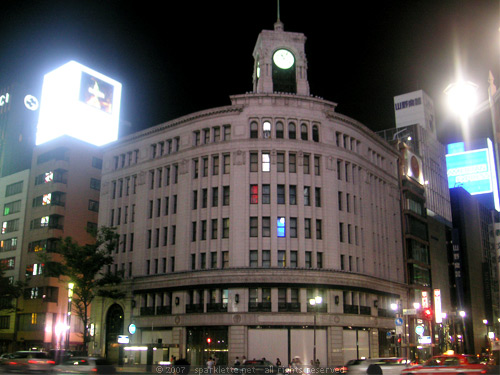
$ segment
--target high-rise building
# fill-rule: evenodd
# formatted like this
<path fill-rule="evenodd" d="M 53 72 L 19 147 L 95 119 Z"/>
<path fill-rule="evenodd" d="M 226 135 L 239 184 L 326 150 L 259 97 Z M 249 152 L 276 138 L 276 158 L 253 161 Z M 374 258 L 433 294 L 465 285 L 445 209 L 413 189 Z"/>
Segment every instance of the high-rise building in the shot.
<path fill-rule="evenodd" d="M 259 35 L 254 51 L 254 93 L 231 96 L 231 105 L 198 112 L 125 137 L 105 147 L 98 225 L 115 226 L 120 236 L 120 248 L 115 257 L 114 271 L 124 271 L 127 298 L 121 301 L 105 300 L 94 303 L 91 312 L 96 331 L 88 350 L 121 361 L 125 352 L 129 362 L 142 363 L 185 357 L 193 364 L 204 364 L 209 356 L 217 356 L 220 364 L 233 363 L 235 357 L 278 358 L 285 364 L 297 356 L 306 364 L 316 356 L 322 365 L 342 365 L 349 359 L 395 353 L 388 336 L 395 331 L 393 303 L 406 307 L 408 302 L 404 271 L 397 150 L 362 124 L 335 111 L 336 104 L 310 95 L 303 34 L 284 31 L 283 24 L 278 21 L 273 30 L 265 30 Z M 130 343 L 121 354 L 116 344 L 116 335 L 128 335 Z"/>

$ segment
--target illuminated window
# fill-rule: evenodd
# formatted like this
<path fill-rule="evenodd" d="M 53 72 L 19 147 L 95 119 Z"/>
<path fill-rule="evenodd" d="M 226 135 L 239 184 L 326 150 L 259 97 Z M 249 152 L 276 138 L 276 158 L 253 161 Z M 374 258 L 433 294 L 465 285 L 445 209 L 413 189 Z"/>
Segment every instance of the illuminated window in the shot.
<path fill-rule="evenodd" d="M 251 185 L 250 188 L 250 204 L 257 204 L 258 202 L 258 185 Z"/>
<path fill-rule="evenodd" d="M 49 216 L 45 216 L 45 217 L 40 218 L 40 226 L 43 227 L 47 227 L 49 224 L 49 220 L 50 220 Z"/>
<path fill-rule="evenodd" d="M 286 235 L 286 222 L 285 217 L 278 217 L 277 220 L 277 236 L 280 237 L 285 237 Z"/>
<path fill-rule="evenodd" d="M 52 194 L 50 193 L 46 194 L 44 194 L 42 200 L 42 205 L 50 205 L 51 203 Z"/>
<path fill-rule="evenodd" d="M 19 212 L 20 212 L 21 208 L 21 200 L 20 200 L 4 204 L 4 216 Z"/>
<path fill-rule="evenodd" d="M 278 253 L 278 262 L 277 266 L 282 268 L 286 267 L 286 251 L 282 250 L 279 250 Z"/>
<path fill-rule="evenodd" d="M 269 121 L 265 121 L 263 124 L 263 137 L 265 138 L 269 138 L 271 134 L 271 123 Z"/>
<path fill-rule="evenodd" d="M 268 153 L 263 153 L 262 156 L 262 171 L 265 172 L 269 172 L 270 170 L 270 154 Z"/>

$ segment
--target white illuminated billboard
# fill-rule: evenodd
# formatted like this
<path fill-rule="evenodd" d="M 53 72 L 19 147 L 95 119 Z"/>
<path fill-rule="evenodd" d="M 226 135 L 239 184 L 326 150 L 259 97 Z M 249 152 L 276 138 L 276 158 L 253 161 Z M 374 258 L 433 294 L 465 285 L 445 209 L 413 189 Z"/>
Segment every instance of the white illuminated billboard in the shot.
<path fill-rule="evenodd" d="M 122 84 L 74 61 L 70 61 L 66 64 L 45 75 L 42 89 L 41 104 L 37 129 L 36 145 L 41 144 L 64 135 L 70 136 L 98 146 L 114 141 L 118 138 L 121 92 Z"/>

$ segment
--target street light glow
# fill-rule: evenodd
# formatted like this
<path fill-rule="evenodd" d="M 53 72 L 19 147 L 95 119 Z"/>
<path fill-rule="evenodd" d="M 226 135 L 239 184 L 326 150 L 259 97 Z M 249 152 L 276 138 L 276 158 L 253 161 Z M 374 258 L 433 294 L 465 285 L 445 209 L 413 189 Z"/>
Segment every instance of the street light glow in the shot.
<path fill-rule="evenodd" d="M 459 311 L 459 314 L 462 318 L 466 316 L 466 315 L 465 311 Z"/>
<path fill-rule="evenodd" d="M 457 114 L 462 120 L 465 120 L 475 111 L 478 100 L 477 95 L 477 85 L 468 81 L 459 81 L 448 86 L 444 91 L 448 99 L 448 105 L 453 113 Z"/>

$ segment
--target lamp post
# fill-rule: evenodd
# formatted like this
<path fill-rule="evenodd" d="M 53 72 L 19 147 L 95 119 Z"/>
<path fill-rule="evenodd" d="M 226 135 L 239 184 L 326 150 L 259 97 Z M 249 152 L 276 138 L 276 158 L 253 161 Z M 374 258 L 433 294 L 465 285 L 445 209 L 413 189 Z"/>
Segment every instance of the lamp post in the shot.
<path fill-rule="evenodd" d="M 315 296 L 317 297 L 309 299 L 309 303 L 314 309 L 314 315 L 313 336 L 313 359 L 315 365 L 316 363 L 317 358 L 316 355 L 316 326 L 317 316 L 318 306 L 322 304 L 322 297 L 320 296 Z"/>
<path fill-rule="evenodd" d="M 466 340 L 466 326 L 465 322 L 466 312 L 462 310 L 463 311 L 459 311 L 459 314 L 462 320 L 462 325 L 463 329 L 462 334 L 463 350 L 465 355 L 468 351 L 467 350 L 467 346 L 468 342 Z"/>
<path fill-rule="evenodd" d="M 486 344 L 488 351 L 490 347 L 490 344 L 489 339 L 490 341 L 489 334 L 489 330 L 488 321 L 487 319 L 483 319 L 483 323 L 486 327 Z"/>
<path fill-rule="evenodd" d="M 70 282 L 69 284 L 68 282 L 68 302 L 67 321 L 66 342 L 66 349 L 69 350 L 70 342 L 71 321 L 72 305 L 72 299 L 73 295 L 74 283 Z"/>
<path fill-rule="evenodd" d="M 398 335 L 399 349 L 399 353 L 396 353 L 397 357 L 402 355 L 402 351 L 403 343 L 402 337 L 406 335 L 406 323 L 403 315 L 403 327 L 396 326 L 396 332 L 399 336 Z M 390 308 L 391 306 L 391 310 L 395 311 L 397 319 L 402 317 L 402 313 L 400 303 L 399 301 L 395 303 L 391 303 Z M 398 334 L 398 329 L 400 330 Z M 396 351 L 397 349 L 397 344 L 396 346 Z"/>

